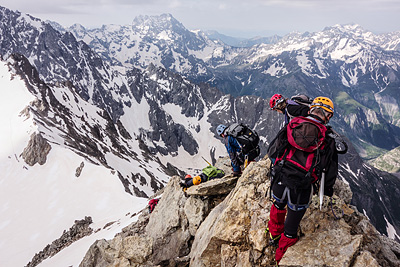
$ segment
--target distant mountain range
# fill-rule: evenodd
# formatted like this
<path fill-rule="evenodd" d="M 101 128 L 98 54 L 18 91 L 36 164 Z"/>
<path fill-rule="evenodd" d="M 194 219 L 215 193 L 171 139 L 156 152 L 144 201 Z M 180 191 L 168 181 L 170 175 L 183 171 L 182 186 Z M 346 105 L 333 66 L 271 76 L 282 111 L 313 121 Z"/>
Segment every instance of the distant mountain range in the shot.
<path fill-rule="evenodd" d="M 282 37 L 275 35 L 271 37 L 261 37 L 259 36 L 251 38 L 245 38 L 233 37 L 222 34 L 216 31 L 212 31 L 211 30 L 207 31 L 204 31 L 204 32 L 210 40 L 220 41 L 229 46 L 236 47 L 249 47 L 260 44 L 272 44 L 278 42 Z"/>
<path fill-rule="evenodd" d="M 110 25 L 95 29 L 86 29 L 80 25 L 75 25 L 67 29 L 79 40 L 83 40 L 106 61 L 113 65 L 124 67 L 135 67 L 144 69 L 151 63 L 181 74 L 194 82 L 205 82 L 232 96 L 247 95 L 256 95 L 267 99 L 275 93 L 281 93 L 287 97 L 300 93 L 305 93 L 313 97 L 324 95 L 332 98 L 335 104 L 336 114 L 332 123 L 354 143 L 361 156 L 367 159 L 373 158 L 400 145 L 400 113 L 399 109 L 400 89 L 400 32 L 376 35 L 357 25 L 336 25 L 314 33 L 292 33 L 282 37 L 272 37 L 266 40 L 261 38 L 252 46 L 235 47 L 226 37 L 214 33 L 188 30 L 168 13 L 160 16 L 143 16 L 136 18 L 132 24 L 124 26 Z"/>

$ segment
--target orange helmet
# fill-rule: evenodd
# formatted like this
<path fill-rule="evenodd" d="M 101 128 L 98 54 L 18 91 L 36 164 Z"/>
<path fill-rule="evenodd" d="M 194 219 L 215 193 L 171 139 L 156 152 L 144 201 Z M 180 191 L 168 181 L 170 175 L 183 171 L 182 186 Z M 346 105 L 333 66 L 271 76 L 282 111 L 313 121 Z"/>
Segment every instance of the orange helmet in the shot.
<path fill-rule="evenodd" d="M 201 182 L 201 177 L 199 176 L 195 176 L 193 179 L 193 184 L 196 185 L 200 184 Z"/>
<path fill-rule="evenodd" d="M 334 105 L 330 98 L 324 97 L 318 97 L 314 99 L 310 106 L 310 110 L 311 109 L 318 107 L 323 109 L 331 113 L 334 113 Z"/>

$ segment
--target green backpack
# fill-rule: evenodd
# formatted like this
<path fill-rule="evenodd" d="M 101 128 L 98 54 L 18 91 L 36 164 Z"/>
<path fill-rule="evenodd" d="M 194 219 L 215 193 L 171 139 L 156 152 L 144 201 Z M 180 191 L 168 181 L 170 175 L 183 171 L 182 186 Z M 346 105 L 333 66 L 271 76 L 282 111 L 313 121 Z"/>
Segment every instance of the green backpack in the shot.
<path fill-rule="evenodd" d="M 202 169 L 202 171 L 208 178 L 208 180 L 216 178 L 221 178 L 225 175 L 223 170 L 221 170 L 211 165 L 208 166 Z"/>

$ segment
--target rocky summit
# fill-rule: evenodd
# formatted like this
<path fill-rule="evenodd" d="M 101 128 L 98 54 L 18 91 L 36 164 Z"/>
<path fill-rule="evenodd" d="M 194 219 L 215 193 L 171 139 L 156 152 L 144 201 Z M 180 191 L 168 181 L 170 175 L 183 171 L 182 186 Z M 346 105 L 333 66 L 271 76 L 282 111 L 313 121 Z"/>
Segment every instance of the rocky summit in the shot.
<path fill-rule="evenodd" d="M 98 240 L 92 245 L 81 263 L 79 267 L 94 266 L 268 266 L 275 264 L 274 259 L 275 247 L 269 245 L 265 231 L 272 203 L 268 194 L 270 183 L 268 176 L 270 162 L 267 158 L 256 162 L 252 162 L 237 180 L 233 179 L 228 170 L 225 177 L 198 185 L 183 191 L 180 185 L 180 178 L 176 176 L 172 177 L 167 186 L 158 194 L 160 200 L 152 213 L 143 210 L 137 221 L 125 228 L 111 240 Z M 325 197 L 321 211 L 316 195 L 301 224 L 299 232 L 300 240 L 293 246 L 289 248 L 280 263 L 283 266 L 400 266 L 400 244 L 378 233 L 366 217 L 349 204 L 352 196 L 351 190 L 347 184 L 338 179 L 335 186 L 335 192 L 332 199 Z M 229 161 L 220 159 L 215 166 L 227 170 Z M 224 183 L 232 190 L 227 193 Z M 219 195 L 216 191 L 215 186 L 221 189 Z"/>

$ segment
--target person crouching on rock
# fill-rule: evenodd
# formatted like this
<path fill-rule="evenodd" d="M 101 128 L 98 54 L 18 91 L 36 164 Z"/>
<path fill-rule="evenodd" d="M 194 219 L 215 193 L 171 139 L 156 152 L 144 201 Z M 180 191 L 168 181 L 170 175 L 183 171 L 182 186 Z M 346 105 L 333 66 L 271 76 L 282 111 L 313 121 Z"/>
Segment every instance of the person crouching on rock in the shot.
<path fill-rule="evenodd" d="M 230 158 L 233 174 L 233 176 L 240 176 L 242 172 L 241 169 L 241 165 L 243 165 L 245 160 L 243 154 L 241 153 L 242 149 L 240 145 L 236 139 L 231 135 L 226 135 L 225 132 L 226 128 L 227 130 L 227 126 L 220 124 L 216 129 L 218 135 L 223 138 L 224 143 Z"/>
<path fill-rule="evenodd" d="M 273 202 L 270 213 L 267 231 L 270 237 L 270 245 L 278 245 L 275 257 L 277 264 L 281 260 L 287 249 L 298 241 L 297 233 L 300 222 L 310 204 L 313 193 L 317 188 L 318 181 L 325 179 L 324 194 L 328 196 L 333 196 L 333 188 L 338 172 L 338 152 L 335 145 L 335 139 L 329 134 L 333 131 L 330 126 L 325 126 L 333 116 L 334 112 L 333 102 L 328 97 L 316 97 L 310 106 L 309 116 L 305 117 L 300 116 L 292 119 L 288 125 L 281 129 L 277 136 L 271 143 L 268 149 L 268 155 L 275 164 L 271 169 L 271 187 Z"/>
<path fill-rule="evenodd" d="M 198 185 L 207 181 L 224 177 L 225 174 L 223 170 L 217 168 L 214 166 L 210 165 L 202 169 L 202 173 L 194 177 L 193 177 L 189 174 L 186 175 L 184 180 L 185 181 L 181 182 L 181 186 L 185 189 L 194 185 Z"/>

